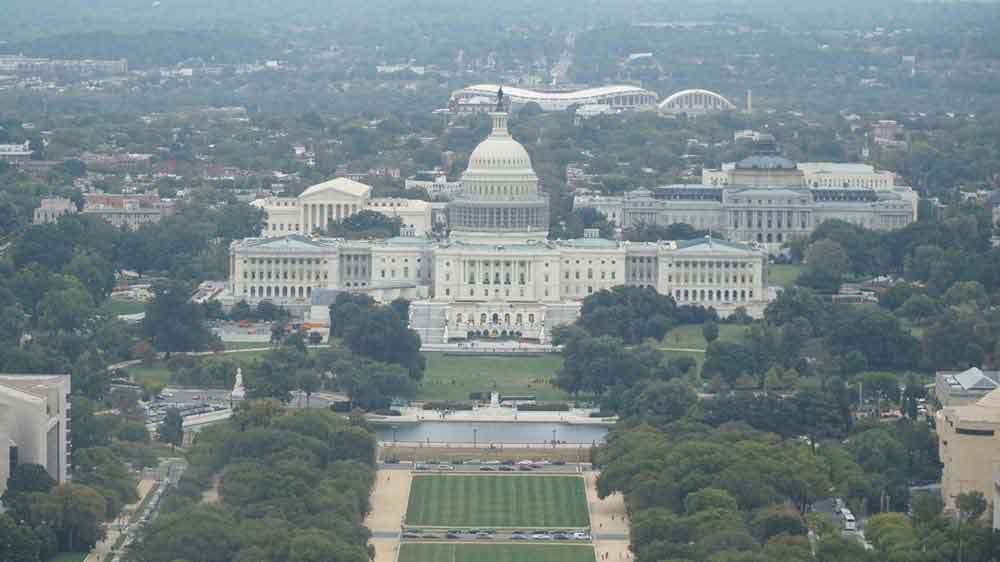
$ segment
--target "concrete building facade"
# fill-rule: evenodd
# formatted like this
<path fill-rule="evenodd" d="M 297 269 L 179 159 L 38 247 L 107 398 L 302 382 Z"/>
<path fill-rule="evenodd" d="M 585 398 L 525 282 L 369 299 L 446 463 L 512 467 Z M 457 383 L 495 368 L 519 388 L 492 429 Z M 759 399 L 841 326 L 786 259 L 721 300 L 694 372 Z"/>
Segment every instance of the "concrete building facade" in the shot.
<path fill-rule="evenodd" d="M 942 481 L 942 493 L 946 508 L 955 508 L 955 499 L 959 494 L 977 491 L 982 493 L 986 499 L 994 498 L 994 486 L 1000 474 L 1000 390 L 994 390 L 975 402 L 957 406 L 944 407 L 935 414 L 936 428 L 938 434 L 940 457 L 943 464 Z"/>
<path fill-rule="evenodd" d="M 5 490 L 8 478 L 17 465 L 28 463 L 42 465 L 54 480 L 61 483 L 67 480 L 70 450 L 70 431 L 69 396 L 71 389 L 69 375 L 32 375 L 0 374 L 0 495 Z"/>
<path fill-rule="evenodd" d="M 721 170 L 703 170 L 702 184 L 667 185 L 631 191 L 619 196 L 585 194 L 574 197 L 574 208 L 593 208 L 603 213 L 614 224 L 622 228 L 683 223 L 721 235 L 730 240 L 779 245 L 791 239 L 807 236 L 823 221 L 837 219 L 870 229 L 889 230 L 900 228 L 916 220 L 919 195 L 909 187 L 893 185 L 889 173 L 863 169 L 851 164 L 807 163 L 801 165 L 778 155 L 771 139 L 769 147 L 739 162 L 725 165 Z"/>

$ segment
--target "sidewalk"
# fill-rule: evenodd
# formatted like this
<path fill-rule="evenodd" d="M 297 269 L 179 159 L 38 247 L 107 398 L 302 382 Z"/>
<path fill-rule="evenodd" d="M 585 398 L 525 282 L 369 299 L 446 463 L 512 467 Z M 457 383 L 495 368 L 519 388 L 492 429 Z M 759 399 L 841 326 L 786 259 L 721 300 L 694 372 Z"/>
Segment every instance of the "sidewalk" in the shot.
<path fill-rule="evenodd" d="M 127 532 L 128 525 L 137 508 L 158 483 L 151 479 L 144 479 L 139 481 L 137 488 L 139 499 L 134 503 L 124 506 L 118 517 L 112 521 L 105 524 L 107 535 L 105 539 L 97 543 L 84 562 L 102 562 L 117 541 L 123 530 Z"/>

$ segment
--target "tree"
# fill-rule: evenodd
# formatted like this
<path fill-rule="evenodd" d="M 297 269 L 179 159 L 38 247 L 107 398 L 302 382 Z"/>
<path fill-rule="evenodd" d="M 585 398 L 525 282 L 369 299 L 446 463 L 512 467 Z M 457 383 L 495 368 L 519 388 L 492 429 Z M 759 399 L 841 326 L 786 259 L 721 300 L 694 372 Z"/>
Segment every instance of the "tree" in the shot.
<path fill-rule="evenodd" d="M 102 303 L 110 294 L 114 286 L 114 268 L 108 260 L 98 255 L 78 251 L 63 270 L 64 273 L 75 277 L 80 281 L 90 294 L 94 303 Z"/>
<path fill-rule="evenodd" d="M 924 527 L 929 525 L 938 519 L 943 512 L 944 508 L 944 503 L 939 494 L 935 493 L 918 493 L 913 496 L 911 502 L 911 508 L 914 524 L 918 527 Z"/>
<path fill-rule="evenodd" d="M 405 369 L 397 365 L 375 361 L 362 357 L 351 356 L 338 359 L 332 367 L 337 388 L 349 395 L 353 405 L 369 411 L 388 407 L 393 397 L 412 397 L 416 390 L 415 384 Z"/>
<path fill-rule="evenodd" d="M 6 511 L 18 521 L 26 521 L 30 519 L 30 496 L 34 493 L 46 493 L 56 486 L 56 482 L 42 466 L 30 463 L 18 464 L 9 477 L 6 483 L 7 488 L 1 498 Z"/>
<path fill-rule="evenodd" d="M 980 308 L 986 307 L 989 303 L 990 299 L 983 286 L 976 281 L 970 281 L 966 282 L 958 282 L 951 286 L 945 293 L 942 300 L 949 306 L 956 306 L 968 303 Z"/>
<path fill-rule="evenodd" d="M 38 325 L 45 329 L 56 331 L 74 332 L 82 330 L 85 324 L 95 313 L 93 299 L 86 291 L 76 288 L 69 288 L 51 292 L 44 296 L 38 304 Z"/>
<path fill-rule="evenodd" d="M 200 504 L 171 513 L 163 513 L 149 526 L 136 549 L 139 554 L 138 559 L 150 562 L 175 562 L 179 560 L 190 560 L 196 562 L 230 562 L 239 550 L 243 539 L 239 524 L 234 517 L 234 511 L 207 504 Z"/>
<path fill-rule="evenodd" d="M 58 537 L 60 548 L 67 551 L 88 550 L 104 537 L 105 533 L 102 523 L 106 512 L 106 500 L 95 490 L 85 485 L 70 483 L 63 483 L 47 493 L 33 495 L 31 509 L 33 524 L 51 526 Z"/>
<path fill-rule="evenodd" d="M 809 248 L 806 255 L 807 270 L 796 280 L 797 284 L 810 287 L 825 292 L 837 292 L 845 274 L 850 271 L 850 259 L 841 245 L 833 241 L 824 239 L 813 243 Z"/>
<path fill-rule="evenodd" d="M 306 396 L 306 406 L 309 407 L 311 395 L 321 388 L 322 381 L 317 373 L 313 371 L 304 371 L 299 373 L 298 378 L 298 384 L 299 388 Z"/>
<path fill-rule="evenodd" d="M 212 337 L 204 323 L 203 308 L 191 302 L 189 298 L 190 292 L 180 283 L 170 281 L 156 284 L 153 288 L 154 297 L 146 306 L 146 314 L 142 324 L 143 332 L 150 340 L 155 348 L 165 351 L 168 356 L 175 351 L 195 351 L 205 349 Z"/>
<path fill-rule="evenodd" d="M 702 368 L 702 376 L 707 377 L 720 376 L 727 384 L 732 385 L 741 374 L 752 373 L 754 366 L 754 358 L 746 346 L 734 342 L 716 341 L 707 346 L 705 363 Z"/>
<path fill-rule="evenodd" d="M 291 401 L 291 392 L 296 386 L 298 381 L 294 380 L 295 373 L 289 370 L 288 365 L 281 364 L 274 357 L 254 361 L 247 371 L 246 387 L 248 396 L 252 398 L 273 398 L 285 403 Z"/>
<path fill-rule="evenodd" d="M 602 290 L 587 296 L 583 302 L 577 325 L 585 329 L 593 336 L 607 335 L 623 339 L 627 344 L 635 344 L 649 338 L 660 340 L 675 322 L 681 323 L 680 312 L 690 307 L 677 307 L 672 297 L 658 294 L 654 289 L 647 287 L 616 286 L 609 290 Z"/>
<path fill-rule="evenodd" d="M 6 489 L 3 495 L 3 500 L 6 505 L 10 505 L 9 500 L 20 495 L 38 492 L 47 492 L 58 484 L 41 465 L 29 463 L 18 464 L 6 482 Z"/>
<path fill-rule="evenodd" d="M 955 504 L 961 518 L 967 521 L 975 521 L 980 519 L 987 510 L 988 504 L 982 492 L 976 491 L 957 494 Z"/>
<path fill-rule="evenodd" d="M 40 542 L 37 536 L 28 525 L 19 525 L 11 516 L 0 512 L 0 550 L 3 554 L 3 561 L 8 562 L 40 562 Z"/>
<path fill-rule="evenodd" d="M 700 512 L 707 509 L 715 509 L 729 511 L 735 511 L 738 507 L 736 501 L 726 490 L 715 488 L 703 488 L 688 495 L 684 500 L 685 512 L 690 515 Z"/>
<path fill-rule="evenodd" d="M 695 229 L 694 227 L 684 223 L 672 223 L 666 226 L 654 224 L 641 223 L 625 230 L 623 236 L 626 240 L 642 242 L 654 242 L 664 240 L 691 240 L 705 237 L 709 234 L 708 231 Z"/>
<path fill-rule="evenodd" d="M 717 323 L 713 322 L 708 322 L 702 325 L 702 333 L 707 343 L 711 344 L 713 342 L 718 338 L 719 334 L 719 327 Z"/>
<path fill-rule="evenodd" d="M 631 417 L 635 416 L 648 418 L 658 423 L 668 423 L 683 418 L 697 401 L 697 395 L 683 381 L 675 379 L 670 381 L 648 380 L 636 385 L 626 393 L 619 413 L 624 417 Z"/>
<path fill-rule="evenodd" d="M 177 408 L 169 408 L 163 421 L 161 422 L 158 433 L 160 441 L 171 444 L 172 446 L 179 446 L 183 444 L 183 418 Z"/>
<path fill-rule="evenodd" d="M 420 352 L 421 343 L 419 335 L 407 326 L 407 319 L 401 318 L 390 306 L 378 306 L 372 308 L 357 321 L 345 328 L 344 337 L 352 353 L 369 357 L 377 361 L 399 364 L 407 369 L 411 378 L 418 381 L 422 378 L 425 365 L 425 358 Z"/>
<path fill-rule="evenodd" d="M 915 294 L 906 300 L 898 310 L 898 314 L 915 322 L 926 322 L 932 319 L 938 315 L 940 308 L 935 300 L 931 297 L 925 294 Z"/>
<path fill-rule="evenodd" d="M 402 224 L 402 220 L 398 217 L 389 217 L 379 212 L 368 210 L 362 210 L 339 221 L 331 221 L 325 231 L 331 236 L 349 239 L 390 238 L 399 235 Z"/>

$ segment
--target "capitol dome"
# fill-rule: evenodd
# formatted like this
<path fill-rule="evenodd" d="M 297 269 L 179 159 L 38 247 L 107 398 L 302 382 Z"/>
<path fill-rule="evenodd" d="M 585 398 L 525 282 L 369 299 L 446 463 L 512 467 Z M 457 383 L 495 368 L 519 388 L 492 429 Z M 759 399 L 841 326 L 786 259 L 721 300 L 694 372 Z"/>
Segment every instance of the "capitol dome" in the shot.
<path fill-rule="evenodd" d="M 468 168 L 462 175 L 462 192 L 449 206 L 449 222 L 452 228 L 452 238 L 459 239 L 465 238 L 480 241 L 544 240 L 548 230 L 548 201 L 538 191 L 538 178 L 532 168 L 530 156 L 522 145 L 511 136 L 507 128 L 508 114 L 498 112 L 490 114 L 494 124 L 490 135 L 476 147 L 470 155 Z"/>
<path fill-rule="evenodd" d="M 524 147 L 511 136 L 507 128 L 507 113 L 492 113 L 493 127 L 490 135 L 475 148 L 469 158 L 468 169 L 462 174 L 463 182 L 472 182 L 469 187 L 476 187 L 475 182 L 495 180 L 502 181 L 511 181 L 520 177 L 524 181 L 534 182 L 537 188 L 537 177 L 532 168 L 530 156 Z M 486 195 L 486 193 L 476 193 L 476 195 Z"/>

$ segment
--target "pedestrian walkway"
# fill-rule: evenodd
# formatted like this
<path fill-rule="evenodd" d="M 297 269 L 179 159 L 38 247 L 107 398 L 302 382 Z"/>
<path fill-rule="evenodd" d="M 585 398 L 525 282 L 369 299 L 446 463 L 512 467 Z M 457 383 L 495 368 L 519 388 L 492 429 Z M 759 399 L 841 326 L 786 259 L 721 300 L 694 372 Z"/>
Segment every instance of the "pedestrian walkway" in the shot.
<path fill-rule="evenodd" d="M 408 501 L 411 475 L 408 470 L 383 470 L 377 472 L 374 490 L 371 496 L 371 510 L 364 523 L 371 531 L 373 536 L 370 542 L 375 548 L 375 557 L 373 562 L 395 562 L 398 555 L 401 529 Z"/>
<path fill-rule="evenodd" d="M 624 501 L 622 494 L 616 493 L 602 500 L 598 494 L 596 485 L 598 472 L 587 470 L 584 474 L 585 486 L 591 520 L 591 531 L 596 557 L 599 562 L 607 560 L 630 560 L 632 556 L 629 546 L 629 528 Z"/>

